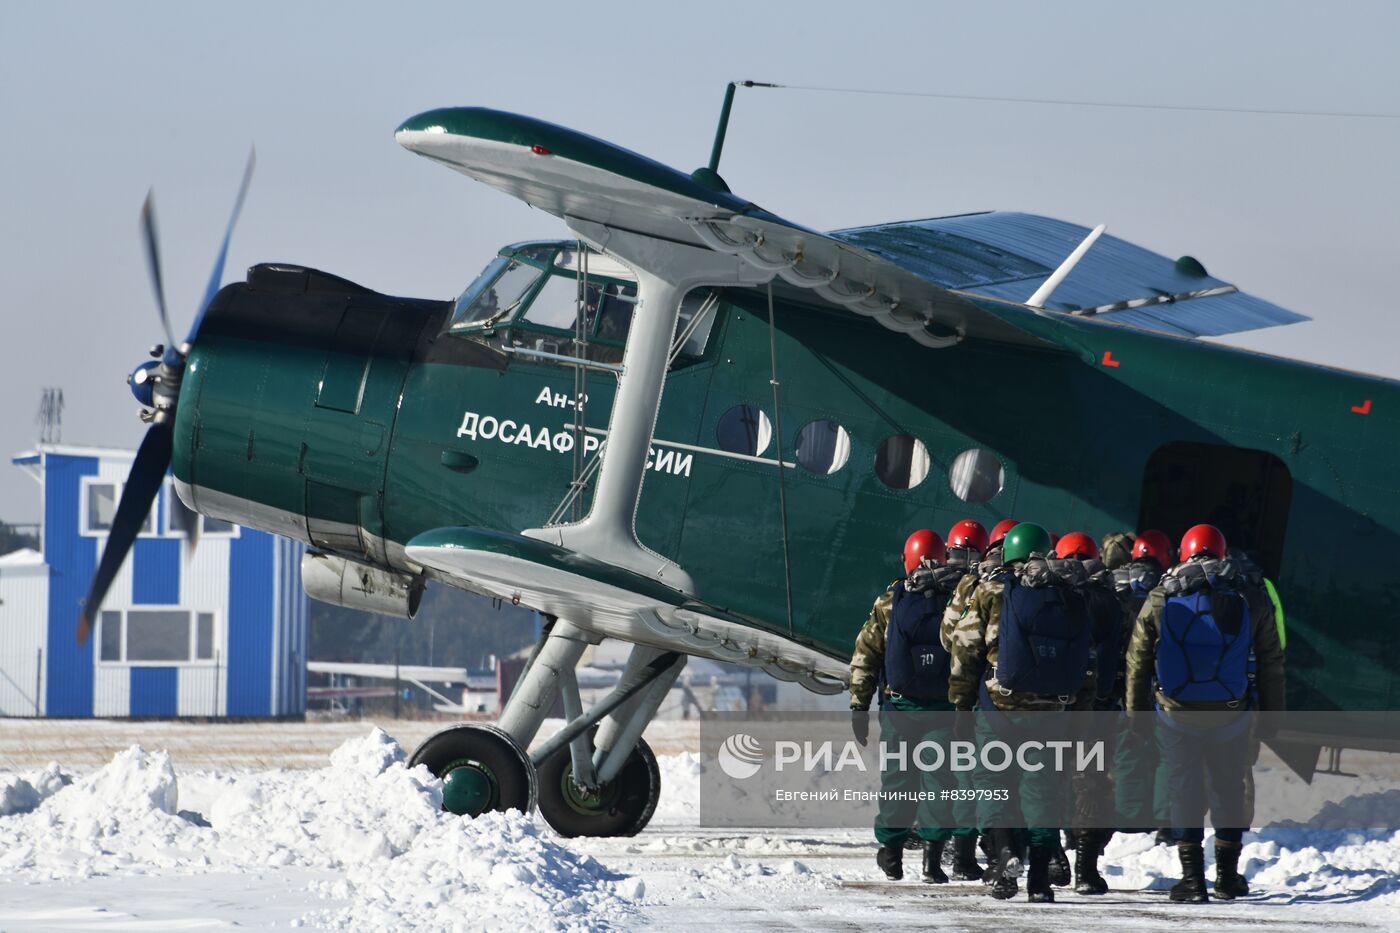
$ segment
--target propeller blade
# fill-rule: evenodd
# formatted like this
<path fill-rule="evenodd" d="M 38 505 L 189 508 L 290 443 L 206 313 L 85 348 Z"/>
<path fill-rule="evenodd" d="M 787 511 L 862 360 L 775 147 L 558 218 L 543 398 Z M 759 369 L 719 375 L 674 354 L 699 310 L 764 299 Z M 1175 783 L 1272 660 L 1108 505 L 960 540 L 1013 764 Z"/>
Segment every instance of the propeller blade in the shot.
<path fill-rule="evenodd" d="M 163 279 L 158 245 L 152 188 L 145 200 L 141 213 L 141 225 L 148 271 L 152 284 L 162 325 L 167 338 L 167 347 L 176 348 L 175 340 L 169 320 L 163 287 Z"/>
<path fill-rule="evenodd" d="M 231 237 L 249 187 L 255 165 L 256 149 L 251 148 L 230 220 L 201 305 L 186 339 L 186 344 L 192 344 L 198 331 L 203 318 L 209 306 L 220 287 Z"/>
<path fill-rule="evenodd" d="M 93 623 L 110 586 L 122 566 L 144 523 L 163 481 L 171 461 L 173 444 L 173 422 L 169 419 L 163 418 L 152 423 L 137 453 L 127 480 L 99 563 L 87 596 L 83 603 L 77 631 L 78 644 L 85 644 Z"/>

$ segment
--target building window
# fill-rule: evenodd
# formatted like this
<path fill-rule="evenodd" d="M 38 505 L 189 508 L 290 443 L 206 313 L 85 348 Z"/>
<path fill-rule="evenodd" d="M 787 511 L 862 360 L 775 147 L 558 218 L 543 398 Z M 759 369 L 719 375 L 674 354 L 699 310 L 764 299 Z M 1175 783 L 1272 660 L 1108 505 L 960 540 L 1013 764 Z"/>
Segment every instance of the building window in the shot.
<path fill-rule="evenodd" d="M 848 432 L 834 421 L 822 419 L 807 423 L 797 434 L 795 455 L 799 464 L 810 472 L 820 475 L 830 475 L 840 470 L 847 462 L 850 452 L 850 438 Z"/>
<path fill-rule="evenodd" d="M 101 648 L 100 657 L 101 661 L 121 662 L 122 658 L 123 632 L 122 627 L 122 613 L 115 611 L 105 611 L 101 613 L 100 624 L 101 632 L 100 642 Z"/>
<path fill-rule="evenodd" d="M 98 481 L 85 482 L 82 504 L 83 508 L 82 524 L 83 534 L 104 535 L 110 532 L 115 518 L 123 486 L 117 483 Z M 152 512 L 148 512 L 139 533 L 145 535 L 154 534 L 154 523 L 152 519 Z"/>
<path fill-rule="evenodd" d="M 107 484 L 92 483 L 87 488 L 87 530 L 91 532 L 110 532 L 117 507 L 117 488 L 115 484 Z"/>
<path fill-rule="evenodd" d="M 730 408 L 720 417 L 717 427 L 717 438 L 720 448 L 731 453 L 752 456 L 760 455 L 768 448 L 772 438 L 772 427 L 770 419 L 762 410 L 752 405 L 742 404 Z"/>
<path fill-rule="evenodd" d="M 907 435 L 896 435 L 888 438 L 876 449 L 875 470 L 880 480 L 890 487 L 897 489 L 909 489 L 917 486 L 924 481 L 930 469 L 930 459 L 926 446 L 917 438 Z"/>
<path fill-rule="evenodd" d="M 215 614 L 206 612 L 192 613 L 188 610 L 161 608 L 139 608 L 102 611 L 99 621 L 99 657 L 102 662 L 140 664 L 173 664 L 213 660 L 216 638 Z"/>
<path fill-rule="evenodd" d="M 952 462 L 949 473 L 950 488 L 958 498 L 969 503 L 987 502 L 1003 489 L 1005 475 L 1003 465 L 996 455 L 984 449 L 972 448 L 961 453 Z"/>
<path fill-rule="evenodd" d="M 196 660 L 209 660 L 213 659 L 214 629 L 214 617 L 212 613 L 199 613 L 197 617 L 196 640 Z"/>
<path fill-rule="evenodd" d="M 189 612 L 166 610 L 131 610 L 126 613 L 126 661 L 183 661 L 191 659 Z"/>

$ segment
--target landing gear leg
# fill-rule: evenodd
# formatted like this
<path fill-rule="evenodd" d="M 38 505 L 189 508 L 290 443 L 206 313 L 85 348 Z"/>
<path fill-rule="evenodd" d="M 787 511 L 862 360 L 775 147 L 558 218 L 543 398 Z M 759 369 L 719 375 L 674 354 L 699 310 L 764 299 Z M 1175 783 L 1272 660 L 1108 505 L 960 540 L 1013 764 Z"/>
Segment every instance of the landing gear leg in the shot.
<path fill-rule="evenodd" d="M 540 812 L 555 830 L 565 836 L 633 836 L 646 826 L 655 810 L 660 790 L 660 777 L 655 757 L 641 735 L 685 665 L 685 657 L 639 646 L 634 648 L 617 688 L 584 714 L 571 676 L 562 683 L 564 704 L 569 721 L 560 733 L 541 745 L 532 755 L 538 770 Z"/>

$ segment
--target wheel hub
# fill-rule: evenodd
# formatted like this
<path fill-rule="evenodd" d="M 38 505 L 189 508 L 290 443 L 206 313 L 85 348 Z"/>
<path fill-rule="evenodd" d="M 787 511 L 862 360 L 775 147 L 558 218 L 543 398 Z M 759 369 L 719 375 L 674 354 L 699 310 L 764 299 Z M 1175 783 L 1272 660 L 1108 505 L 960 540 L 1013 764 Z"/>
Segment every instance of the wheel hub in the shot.
<path fill-rule="evenodd" d="M 455 814 L 475 817 L 490 809 L 497 787 L 494 774 L 478 761 L 462 760 L 450 764 L 443 772 L 443 808 Z"/>
<path fill-rule="evenodd" d="M 573 778 L 571 770 L 565 770 L 561 777 L 561 789 L 564 800 L 573 809 L 580 814 L 594 814 L 611 810 L 617 794 L 618 782 L 615 781 L 600 787 L 585 787 L 578 784 Z"/>

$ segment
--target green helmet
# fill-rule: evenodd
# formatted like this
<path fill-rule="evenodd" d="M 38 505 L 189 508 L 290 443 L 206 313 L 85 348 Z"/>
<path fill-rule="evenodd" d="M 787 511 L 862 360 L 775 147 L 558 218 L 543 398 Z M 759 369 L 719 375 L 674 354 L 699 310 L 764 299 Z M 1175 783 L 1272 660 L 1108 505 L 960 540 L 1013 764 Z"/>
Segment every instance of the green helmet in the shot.
<path fill-rule="evenodd" d="M 1027 559 L 1032 552 L 1047 554 L 1053 550 L 1049 533 L 1040 525 L 1029 522 L 1024 522 L 1017 525 L 1007 533 L 1003 546 L 1003 559 L 1006 564 Z"/>

